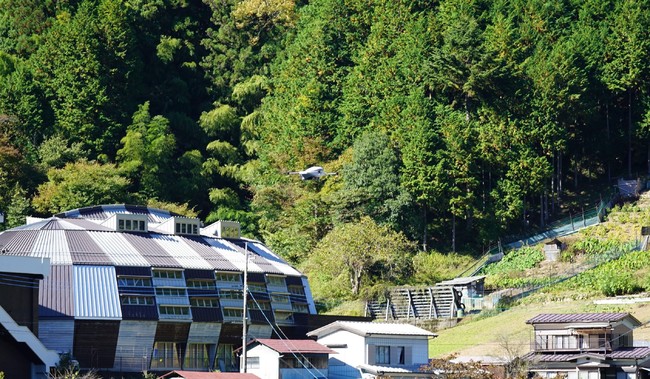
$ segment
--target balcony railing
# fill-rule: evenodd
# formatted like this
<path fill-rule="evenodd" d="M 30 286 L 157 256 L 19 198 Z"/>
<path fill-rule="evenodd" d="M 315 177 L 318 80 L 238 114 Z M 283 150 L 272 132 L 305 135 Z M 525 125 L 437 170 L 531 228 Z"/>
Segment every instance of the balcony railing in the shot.
<path fill-rule="evenodd" d="M 555 352 L 607 352 L 612 350 L 611 342 L 609 338 L 603 337 L 576 338 L 576 336 L 568 336 L 570 337 L 574 337 L 567 340 L 560 341 L 549 337 L 547 341 L 537 341 L 533 342 L 531 348 L 536 351 Z"/>

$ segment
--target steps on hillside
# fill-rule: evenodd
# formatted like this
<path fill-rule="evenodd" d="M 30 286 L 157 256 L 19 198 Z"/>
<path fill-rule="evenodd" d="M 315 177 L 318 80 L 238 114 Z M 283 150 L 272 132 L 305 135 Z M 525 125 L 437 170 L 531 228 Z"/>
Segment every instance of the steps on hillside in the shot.
<path fill-rule="evenodd" d="M 393 289 L 388 293 L 385 301 L 370 300 L 366 304 L 366 315 L 375 319 L 390 320 L 435 319 L 453 318 L 457 316 L 457 310 L 462 308 L 461 298 L 461 294 L 451 286 L 443 285 L 437 285 L 432 287 L 422 287 L 414 288 L 406 287 Z"/>

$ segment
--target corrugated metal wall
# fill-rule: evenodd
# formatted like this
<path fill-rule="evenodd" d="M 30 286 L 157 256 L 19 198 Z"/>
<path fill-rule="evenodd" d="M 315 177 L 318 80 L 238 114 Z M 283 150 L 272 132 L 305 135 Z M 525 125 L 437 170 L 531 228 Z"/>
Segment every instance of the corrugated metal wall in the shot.
<path fill-rule="evenodd" d="M 120 328 L 117 342 L 117 346 L 114 365 L 115 370 L 127 372 L 140 372 L 148 369 L 154 342 L 154 338 L 156 331 L 157 321 L 121 321 Z"/>
<path fill-rule="evenodd" d="M 67 317 L 72 318 L 74 313 L 73 306 L 72 266 L 64 265 L 54 265 L 50 267 L 50 274 L 41 281 L 39 293 L 39 317 Z"/>
<path fill-rule="evenodd" d="M 75 318 L 80 319 L 96 319 L 107 320 L 114 319 L 118 320 L 122 318 L 122 314 L 120 306 L 120 300 L 117 286 L 115 270 L 113 266 L 73 266 L 73 280 L 74 314 Z"/>
<path fill-rule="evenodd" d="M 39 332 L 38 337 L 48 349 L 54 350 L 60 353 L 65 353 L 72 352 L 73 348 L 74 328 L 74 320 L 72 319 L 63 320 L 41 319 L 39 322 Z"/>
<path fill-rule="evenodd" d="M 221 323 L 216 323 L 193 322 L 190 327 L 187 343 L 193 343 L 216 344 L 219 340 L 219 336 L 221 329 Z"/>

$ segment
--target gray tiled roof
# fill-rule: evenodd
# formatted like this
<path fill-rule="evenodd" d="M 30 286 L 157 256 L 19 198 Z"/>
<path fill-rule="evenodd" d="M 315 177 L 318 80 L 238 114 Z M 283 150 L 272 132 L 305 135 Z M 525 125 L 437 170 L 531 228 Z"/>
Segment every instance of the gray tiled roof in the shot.
<path fill-rule="evenodd" d="M 522 356 L 521 358 L 526 361 L 537 362 L 567 362 L 574 361 L 581 357 L 588 356 L 597 358 L 603 360 L 607 359 L 614 360 L 637 359 L 641 360 L 650 357 L 650 347 L 624 347 L 606 354 L 588 353 L 542 353 L 530 352 Z"/>
<path fill-rule="evenodd" d="M 574 313 L 572 314 L 540 314 L 525 322 L 528 324 L 557 323 L 575 323 L 604 322 L 614 322 L 619 321 L 629 316 L 629 313 Z"/>

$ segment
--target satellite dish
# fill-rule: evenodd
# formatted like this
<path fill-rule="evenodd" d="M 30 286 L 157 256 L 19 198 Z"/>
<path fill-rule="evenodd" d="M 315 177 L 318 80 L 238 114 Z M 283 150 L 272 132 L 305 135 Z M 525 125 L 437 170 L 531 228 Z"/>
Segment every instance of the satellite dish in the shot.
<path fill-rule="evenodd" d="M 319 166 L 313 166 L 301 171 L 296 171 L 286 173 L 292 175 L 299 175 L 302 180 L 306 180 L 319 179 L 324 176 L 337 175 L 337 172 L 326 172 L 323 167 Z"/>

